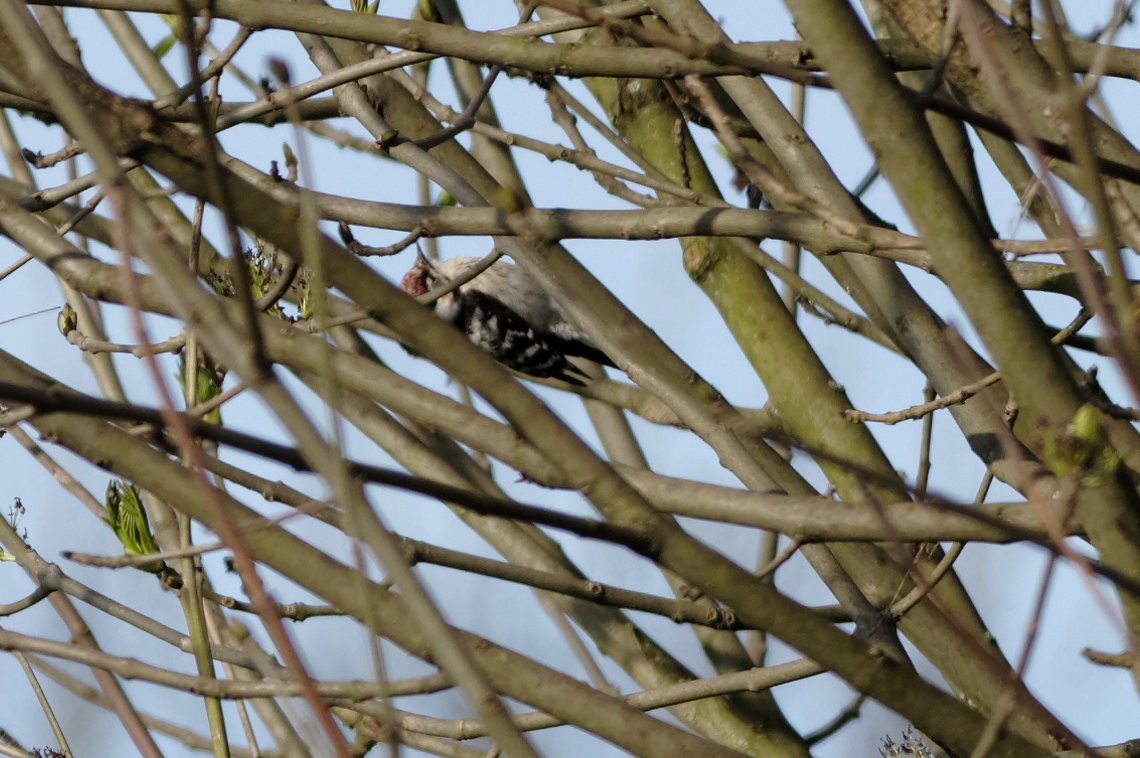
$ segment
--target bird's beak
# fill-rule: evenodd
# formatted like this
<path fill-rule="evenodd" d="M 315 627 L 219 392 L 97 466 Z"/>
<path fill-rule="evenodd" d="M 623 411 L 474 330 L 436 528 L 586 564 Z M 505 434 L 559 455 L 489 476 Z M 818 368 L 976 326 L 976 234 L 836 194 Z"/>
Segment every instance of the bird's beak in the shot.
<path fill-rule="evenodd" d="M 417 254 L 415 268 L 423 271 L 436 278 L 437 274 L 435 268 L 429 259 L 423 254 L 422 250 L 417 248 Z"/>

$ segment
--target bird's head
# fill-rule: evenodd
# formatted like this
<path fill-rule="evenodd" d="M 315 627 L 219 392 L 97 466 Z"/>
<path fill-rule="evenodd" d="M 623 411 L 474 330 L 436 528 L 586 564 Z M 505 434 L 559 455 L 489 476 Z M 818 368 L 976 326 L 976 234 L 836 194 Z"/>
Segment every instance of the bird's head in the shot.
<path fill-rule="evenodd" d="M 416 262 L 413 266 L 404 276 L 401 282 L 401 289 L 413 297 L 418 297 L 428 292 L 439 278 L 437 273 L 429 260 L 418 252 Z"/>

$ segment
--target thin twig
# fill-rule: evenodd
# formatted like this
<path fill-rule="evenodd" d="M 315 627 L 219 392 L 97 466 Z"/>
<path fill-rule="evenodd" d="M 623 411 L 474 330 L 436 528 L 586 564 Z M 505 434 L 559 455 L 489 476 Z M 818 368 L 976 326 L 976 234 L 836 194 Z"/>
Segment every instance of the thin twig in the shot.
<path fill-rule="evenodd" d="M 853 422 L 876 422 L 893 425 L 905 420 L 921 418 L 936 411 L 964 402 L 973 397 L 986 388 L 995 384 L 1002 379 L 1001 371 L 995 371 L 979 380 L 955 390 L 941 398 L 897 411 L 879 414 L 850 409 L 844 411 L 844 417 Z M 1050 341 L 1055 345 L 1063 344 L 1091 320 L 1092 314 L 1082 308 L 1071 323 L 1056 333 Z"/>

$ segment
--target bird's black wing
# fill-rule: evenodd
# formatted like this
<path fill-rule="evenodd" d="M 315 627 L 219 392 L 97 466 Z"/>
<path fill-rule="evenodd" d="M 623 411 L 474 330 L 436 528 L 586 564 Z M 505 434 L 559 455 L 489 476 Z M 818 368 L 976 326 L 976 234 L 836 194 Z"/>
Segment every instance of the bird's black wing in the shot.
<path fill-rule="evenodd" d="M 566 339 L 552 334 L 548 336 L 553 339 L 565 355 L 584 358 L 603 365 L 618 368 L 613 360 L 599 348 L 592 344 L 578 339 Z"/>
<path fill-rule="evenodd" d="M 512 369 L 535 377 L 554 378 L 581 385 L 585 375 L 566 359 L 568 354 L 589 357 L 573 351 L 586 347 L 549 333 L 536 330 L 531 324 L 497 298 L 475 289 L 462 289 L 456 293 L 460 306 L 454 324 L 466 333 L 471 342 L 492 355 L 497 360 Z"/>

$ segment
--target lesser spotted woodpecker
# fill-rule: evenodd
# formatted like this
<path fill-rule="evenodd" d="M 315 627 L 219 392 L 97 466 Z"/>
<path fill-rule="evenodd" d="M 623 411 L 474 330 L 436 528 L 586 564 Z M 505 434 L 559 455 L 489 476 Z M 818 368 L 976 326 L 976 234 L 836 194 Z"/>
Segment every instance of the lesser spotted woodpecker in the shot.
<path fill-rule="evenodd" d="M 580 385 L 586 374 L 567 359 L 570 355 L 614 367 L 613 361 L 565 318 L 555 303 L 540 286 L 518 267 L 500 259 L 469 281 L 431 302 L 436 314 L 465 333 L 470 341 L 510 368 L 531 376 L 556 378 Z M 415 298 L 452 280 L 463 278 L 481 259 L 473 257 L 459 257 L 433 263 L 420 256 L 415 264 L 402 279 L 401 288 Z"/>

